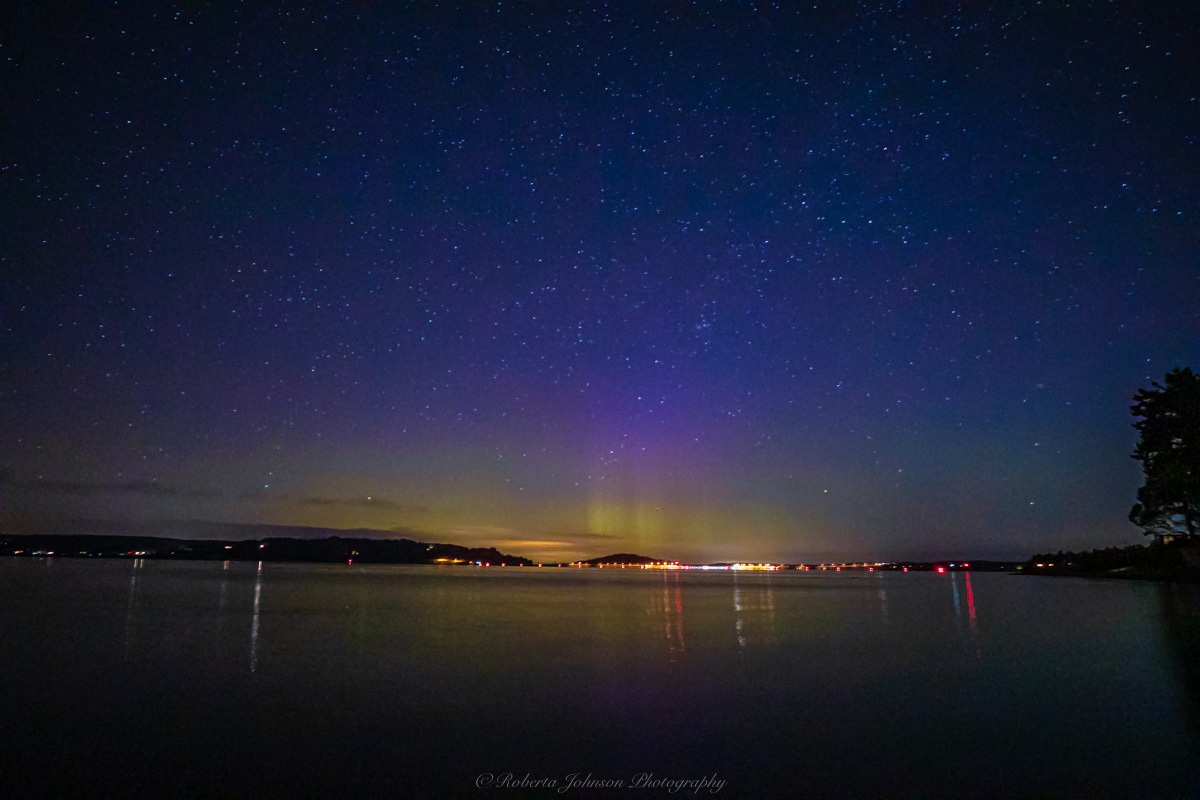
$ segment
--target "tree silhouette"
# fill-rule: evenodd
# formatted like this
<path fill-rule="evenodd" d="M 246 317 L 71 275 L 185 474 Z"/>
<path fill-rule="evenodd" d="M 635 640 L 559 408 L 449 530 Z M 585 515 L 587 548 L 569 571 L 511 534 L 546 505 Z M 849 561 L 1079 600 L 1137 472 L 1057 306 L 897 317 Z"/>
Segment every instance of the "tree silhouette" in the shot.
<path fill-rule="evenodd" d="M 1142 389 L 1135 394 L 1131 412 L 1140 419 L 1133 424 L 1142 436 L 1132 457 L 1142 462 L 1145 481 L 1129 514 L 1130 521 L 1143 528 L 1147 535 L 1179 535 L 1196 536 L 1200 527 L 1200 377 L 1188 368 L 1176 368 L 1167 374 L 1162 385 L 1154 381 L 1150 390 Z"/>

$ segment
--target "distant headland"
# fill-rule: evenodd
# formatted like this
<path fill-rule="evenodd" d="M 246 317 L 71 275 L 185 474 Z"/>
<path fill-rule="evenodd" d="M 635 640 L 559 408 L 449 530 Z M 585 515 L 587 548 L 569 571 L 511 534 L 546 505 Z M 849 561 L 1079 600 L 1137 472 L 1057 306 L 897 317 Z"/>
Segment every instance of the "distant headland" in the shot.
<path fill-rule="evenodd" d="M 579 562 L 584 565 L 590 566 L 613 565 L 641 565 L 661 563 L 665 563 L 664 560 L 628 553 L 618 553 Z"/>
<path fill-rule="evenodd" d="M 499 566 L 530 566 L 534 563 L 526 558 L 502 553 L 494 548 L 471 548 L 450 544 L 421 542 L 405 538 L 382 539 L 332 536 L 314 539 L 283 537 L 241 540 L 200 540 L 159 537 L 97 534 L 34 534 L 30 535 L 0 535 L 0 555 L 13 556 L 112 557 L 222 561 L 227 560 L 314 563 L 402 564 L 485 564 Z"/>

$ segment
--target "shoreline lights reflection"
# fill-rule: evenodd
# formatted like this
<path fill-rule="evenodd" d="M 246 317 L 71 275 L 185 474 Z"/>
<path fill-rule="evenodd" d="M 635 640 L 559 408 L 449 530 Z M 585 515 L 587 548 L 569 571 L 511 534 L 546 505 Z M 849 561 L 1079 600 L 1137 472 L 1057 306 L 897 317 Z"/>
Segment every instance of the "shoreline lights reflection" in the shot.
<path fill-rule="evenodd" d="M 251 630 L 250 663 L 250 671 L 253 673 L 257 671 L 258 661 L 260 602 L 263 572 L 263 562 L 259 560 L 257 571 L 254 592 L 253 612 Z"/>
<path fill-rule="evenodd" d="M 665 637 L 668 644 L 669 660 L 675 664 L 686 650 L 684 639 L 682 603 L 682 593 L 678 573 L 674 578 L 674 603 L 671 602 L 671 588 L 668 575 L 663 573 L 663 588 L 662 605 Z M 672 614 L 672 605 L 675 611 Z"/>
<path fill-rule="evenodd" d="M 609 562 L 603 563 L 574 561 L 568 562 L 528 564 L 532 567 L 614 569 L 636 568 L 646 570 L 752 571 L 779 571 L 784 570 L 807 571 L 865 571 L 870 573 L 892 571 L 907 573 L 911 571 L 942 574 L 964 572 L 971 564 L 964 562 L 853 562 L 809 564 L 797 563 L 782 563 L 778 564 L 742 562 L 707 564 L 687 564 L 676 561 L 663 561 L 628 563 Z M 495 564 L 479 561 L 457 562 L 453 560 L 439 559 L 436 565 L 441 566 L 462 563 L 478 568 L 515 566 L 523 568 L 524 564 Z M 1024 565 L 1017 562 L 994 562 L 991 571 L 1006 571 L 1019 572 Z"/>

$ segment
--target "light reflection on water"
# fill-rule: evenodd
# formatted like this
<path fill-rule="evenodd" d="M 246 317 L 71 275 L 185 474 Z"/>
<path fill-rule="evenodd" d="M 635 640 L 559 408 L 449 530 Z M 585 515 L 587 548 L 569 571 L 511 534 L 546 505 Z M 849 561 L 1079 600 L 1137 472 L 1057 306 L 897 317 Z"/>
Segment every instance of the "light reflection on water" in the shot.
<path fill-rule="evenodd" d="M 753 588 L 744 594 L 740 584 L 746 580 L 739 578 L 739 571 L 732 571 L 733 597 L 733 607 L 736 615 L 735 628 L 735 637 L 740 651 L 744 651 L 747 646 L 752 640 L 758 645 L 774 645 L 775 635 L 775 605 L 772 580 L 775 573 L 769 572 L 756 573 L 751 579 Z"/>
<path fill-rule="evenodd" d="M 668 647 L 668 662 L 677 664 L 686 649 L 684 637 L 682 594 L 678 573 L 674 571 L 674 593 L 672 598 L 671 571 L 663 570 L 662 575 L 663 583 L 661 605 L 663 615 L 664 637 Z"/>
<path fill-rule="evenodd" d="M 250 654 L 250 672 L 256 672 L 258 663 L 258 645 L 260 610 L 260 601 L 262 585 L 263 562 L 259 560 L 254 590 L 253 613 L 251 627 Z"/>
<path fill-rule="evenodd" d="M 144 560 L 139 558 L 132 559 L 124 631 L 124 653 L 126 661 L 131 657 L 134 643 L 134 614 L 138 593 L 138 583 Z"/>
<path fill-rule="evenodd" d="M 782 794 L 963 795 L 962 787 L 986 795 L 1118 796 L 1144 792 L 1124 766 L 1134 764 L 1169 795 L 1197 786 L 1200 600 L 1194 588 L 970 573 L 685 573 L 678 571 L 381 567 L 57 559 L 52 572 L 32 559 L 0 559 L 0 700 L 8 726 L 0 729 L 0 767 L 38 787 L 37 764 L 55 776 L 53 755 L 71 749 L 100 780 L 101 794 L 124 794 L 132 774 L 192 794 L 334 793 L 338 780 L 377 791 L 404 787 L 433 796 L 466 792 L 471 778 L 483 769 L 620 772 L 631 768 L 729 776 L 731 796 Z"/>
<path fill-rule="evenodd" d="M 953 611 L 957 638 L 965 653 L 969 653 L 975 659 L 981 658 L 982 654 L 976 621 L 975 600 L 971 582 L 971 575 L 970 571 L 952 572 L 937 575 L 938 580 L 947 580 L 950 585 Z M 964 584 L 964 589 L 959 588 L 960 582 Z M 966 614 L 964 619 L 964 605 L 966 609 Z"/>
<path fill-rule="evenodd" d="M 737 638 L 739 647 L 744 648 L 746 644 L 746 640 L 744 634 L 744 621 L 742 615 L 742 610 L 740 600 L 740 594 L 738 582 L 738 571 L 733 572 L 734 594 L 734 607 L 737 614 L 736 624 Z"/>

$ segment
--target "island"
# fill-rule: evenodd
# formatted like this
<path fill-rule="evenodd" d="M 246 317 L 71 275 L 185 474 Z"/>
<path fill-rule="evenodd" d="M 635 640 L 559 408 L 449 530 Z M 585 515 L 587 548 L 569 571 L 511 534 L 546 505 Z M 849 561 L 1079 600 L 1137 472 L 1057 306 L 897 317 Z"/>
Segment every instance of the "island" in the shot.
<path fill-rule="evenodd" d="M 664 559 L 659 559 L 628 553 L 616 553 L 580 562 L 584 565 L 591 566 L 603 566 L 614 565 L 627 566 L 665 563 Z"/>

